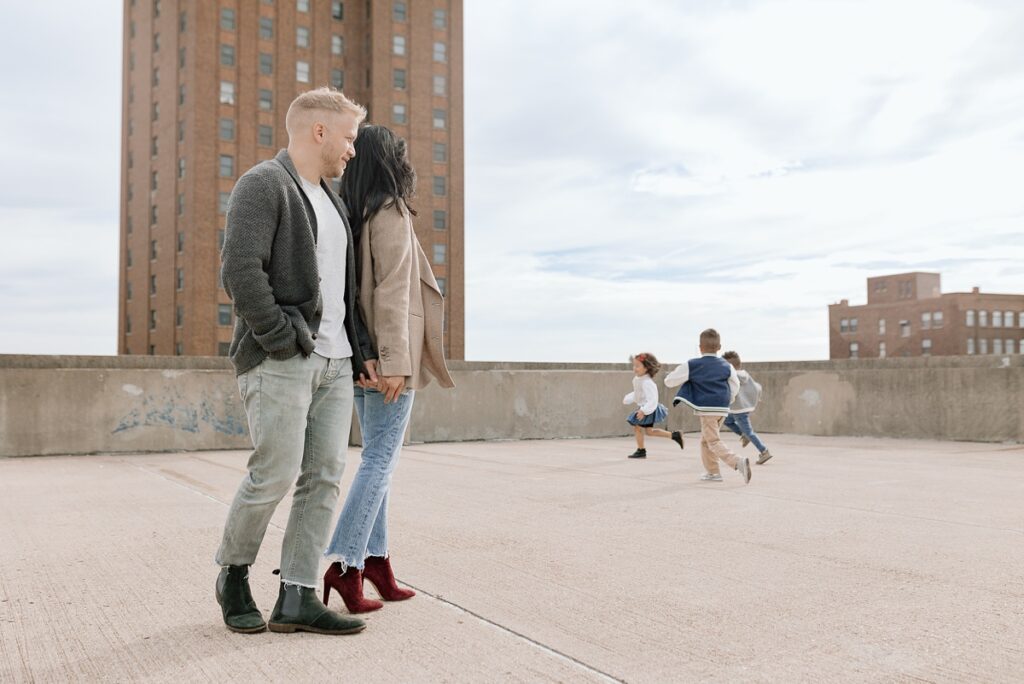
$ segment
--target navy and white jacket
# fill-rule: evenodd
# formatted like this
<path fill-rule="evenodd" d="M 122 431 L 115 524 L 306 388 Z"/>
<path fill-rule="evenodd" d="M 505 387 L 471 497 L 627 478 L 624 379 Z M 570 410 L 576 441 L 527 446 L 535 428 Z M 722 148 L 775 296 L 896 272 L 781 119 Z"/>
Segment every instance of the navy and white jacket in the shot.
<path fill-rule="evenodd" d="M 735 370 L 728 362 L 712 353 L 706 353 L 701 356 L 682 364 L 666 377 L 664 382 L 667 387 L 681 386 L 673 401 L 673 405 L 683 403 L 692 408 L 695 414 L 701 416 L 727 416 L 731 405 L 739 390 L 739 380 Z"/>

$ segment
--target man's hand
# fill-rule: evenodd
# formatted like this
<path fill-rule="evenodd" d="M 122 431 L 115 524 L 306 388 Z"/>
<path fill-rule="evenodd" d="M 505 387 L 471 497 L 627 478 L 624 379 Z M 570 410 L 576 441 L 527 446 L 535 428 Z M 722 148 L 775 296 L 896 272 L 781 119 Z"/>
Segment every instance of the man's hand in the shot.
<path fill-rule="evenodd" d="M 405 389 L 405 376 L 381 376 L 377 384 L 376 389 L 385 395 L 384 402 L 389 403 L 397 401 L 398 397 Z"/>
<path fill-rule="evenodd" d="M 357 384 L 364 389 L 376 389 L 379 382 L 376 370 L 377 363 L 376 359 L 365 360 L 364 364 L 369 377 L 360 372 L 358 383 Z"/>

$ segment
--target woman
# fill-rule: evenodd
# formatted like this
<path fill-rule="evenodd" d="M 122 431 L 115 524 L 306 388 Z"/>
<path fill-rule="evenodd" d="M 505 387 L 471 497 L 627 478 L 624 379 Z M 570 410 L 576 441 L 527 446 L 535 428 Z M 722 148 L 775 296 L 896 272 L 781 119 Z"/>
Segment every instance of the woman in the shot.
<path fill-rule="evenodd" d="M 349 208 L 360 282 L 358 305 L 371 337 L 378 378 L 376 386 L 365 382 L 355 390 L 355 403 L 363 437 L 362 460 L 325 555 L 334 561 L 324 576 L 324 604 L 328 602 L 331 588 L 337 590 L 352 614 L 380 609 L 383 603 L 363 597 L 363 579 L 371 581 L 383 599 L 391 601 L 409 599 L 415 592 L 397 587 L 388 552 L 387 511 L 390 485 L 410 416 L 415 392 L 435 378 L 442 387 L 454 387 L 444 360 L 442 342 L 443 298 L 413 228 L 411 217 L 416 213 L 406 204 L 414 193 L 416 175 L 408 160 L 405 141 L 383 126 L 363 126 L 355 142 L 356 155 L 349 161 L 342 180 L 342 194 Z"/>

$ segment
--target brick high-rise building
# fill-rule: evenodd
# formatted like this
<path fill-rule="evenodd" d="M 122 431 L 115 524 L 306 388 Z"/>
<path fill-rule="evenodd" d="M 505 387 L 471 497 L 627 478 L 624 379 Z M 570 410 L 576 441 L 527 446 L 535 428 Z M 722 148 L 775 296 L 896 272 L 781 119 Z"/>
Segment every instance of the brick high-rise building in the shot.
<path fill-rule="evenodd" d="M 119 354 L 201 355 L 225 354 L 232 335 L 233 315 L 229 298 L 220 286 L 219 269 L 227 198 L 238 176 L 287 145 L 284 113 L 299 92 L 329 84 L 368 108 L 370 121 L 391 127 L 408 141 L 411 159 L 418 174 L 415 228 L 447 298 L 446 349 L 449 358 L 464 358 L 464 202 L 462 1 L 456 0 L 124 0 L 121 239 Z"/>
<path fill-rule="evenodd" d="M 1024 295 L 982 293 L 976 286 L 971 293 L 941 293 L 940 274 L 914 272 L 867 278 L 867 305 L 850 306 L 846 299 L 829 307 L 830 359 L 924 356 L 928 355 L 1016 354 L 1024 351 Z"/>

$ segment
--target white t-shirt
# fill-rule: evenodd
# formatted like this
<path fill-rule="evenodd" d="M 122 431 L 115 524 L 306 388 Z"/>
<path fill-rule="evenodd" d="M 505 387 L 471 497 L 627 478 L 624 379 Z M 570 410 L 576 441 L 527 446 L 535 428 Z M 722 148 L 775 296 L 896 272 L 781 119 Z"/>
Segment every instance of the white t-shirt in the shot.
<path fill-rule="evenodd" d="M 302 178 L 302 187 L 314 210 L 317 226 L 317 264 L 321 280 L 320 285 L 323 304 L 323 312 L 314 348 L 315 353 L 328 358 L 347 358 L 352 356 L 352 350 L 344 325 L 346 310 L 345 297 L 347 245 L 347 237 L 343 221 L 337 209 L 323 188 Z"/>

